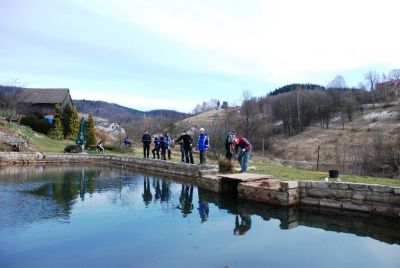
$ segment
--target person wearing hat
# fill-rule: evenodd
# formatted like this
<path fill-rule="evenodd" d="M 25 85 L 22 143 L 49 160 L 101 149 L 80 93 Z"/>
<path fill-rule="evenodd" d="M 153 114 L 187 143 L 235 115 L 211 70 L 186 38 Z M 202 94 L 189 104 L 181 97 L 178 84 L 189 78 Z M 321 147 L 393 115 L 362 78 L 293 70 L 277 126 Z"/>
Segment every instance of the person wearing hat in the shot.
<path fill-rule="evenodd" d="M 208 136 L 205 132 L 205 130 L 204 128 L 200 128 L 200 134 L 198 140 L 197 147 L 195 147 L 199 150 L 200 156 L 200 164 L 204 164 L 206 162 L 206 158 L 205 155 L 206 151 L 209 147 L 209 140 Z"/>
<path fill-rule="evenodd" d="M 236 136 L 232 143 L 232 148 L 233 150 L 236 154 L 241 167 L 241 172 L 246 172 L 247 170 L 248 163 L 250 156 L 251 151 L 251 147 L 252 147 L 249 141 L 241 136 Z"/>

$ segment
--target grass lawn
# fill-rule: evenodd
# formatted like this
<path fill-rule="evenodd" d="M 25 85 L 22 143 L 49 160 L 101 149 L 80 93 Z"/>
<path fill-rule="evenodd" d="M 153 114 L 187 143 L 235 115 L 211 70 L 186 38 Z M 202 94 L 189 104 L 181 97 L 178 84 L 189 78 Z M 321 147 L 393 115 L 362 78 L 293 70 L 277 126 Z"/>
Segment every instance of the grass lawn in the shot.
<path fill-rule="evenodd" d="M 13 123 L 8 123 L 3 126 L 15 132 L 28 142 L 28 146 L 40 152 L 44 152 L 59 153 L 64 152 L 64 148 L 69 144 L 74 144 L 74 141 L 64 140 L 56 140 L 49 137 L 45 135 L 35 132 L 31 128 Z"/>

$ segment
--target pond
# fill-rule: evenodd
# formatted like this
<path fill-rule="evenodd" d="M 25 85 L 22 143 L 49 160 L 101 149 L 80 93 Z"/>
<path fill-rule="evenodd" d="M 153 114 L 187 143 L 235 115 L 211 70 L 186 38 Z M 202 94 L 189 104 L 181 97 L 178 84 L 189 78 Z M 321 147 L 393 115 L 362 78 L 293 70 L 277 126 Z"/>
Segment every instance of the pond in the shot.
<path fill-rule="evenodd" d="M 321 210 L 303 207 L 286 208 L 239 200 L 234 196 L 216 194 L 199 189 L 187 180 L 152 175 L 111 167 L 99 167 L 26 166 L 22 167 L 8 167 L 0 169 L 0 267 L 301 267 L 400 267 L 400 225 L 397 221 L 384 218 L 375 218 L 362 214 L 352 214 L 329 210 Z"/>

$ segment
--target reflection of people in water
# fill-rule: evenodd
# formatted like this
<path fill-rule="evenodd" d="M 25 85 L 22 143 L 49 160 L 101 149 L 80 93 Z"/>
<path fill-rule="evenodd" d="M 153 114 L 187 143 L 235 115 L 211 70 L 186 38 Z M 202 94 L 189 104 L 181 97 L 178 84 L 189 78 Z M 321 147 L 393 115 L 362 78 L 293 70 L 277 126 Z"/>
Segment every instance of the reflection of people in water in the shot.
<path fill-rule="evenodd" d="M 199 209 L 198 207 L 200 217 L 201 219 L 201 223 L 207 221 L 209 214 L 209 209 L 208 202 L 206 202 L 200 198 L 199 199 Z"/>
<path fill-rule="evenodd" d="M 153 187 L 154 185 L 155 184 L 155 201 L 159 200 L 161 195 L 160 181 L 159 179 L 155 179 L 155 183 L 154 184 L 154 179 L 153 182 Z"/>
<path fill-rule="evenodd" d="M 144 177 L 144 191 L 142 195 L 143 199 L 144 202 L 146 206 L 150 203 L 152 199 L 152 195 L 150 187 L 150 181 L 149 177 Z"/>
<path fill-rule="evenodd" d="M 244 235 L 247 231 L 251 229 L 251 223 L 252 225 L 251 217 L 248 215 L 240 215 L 240 222 L 239 221 L 239 216 L 237 215 L 236 214 L 234 233 L 234 235 Z"/>
<path fill-rule="evenodd" d="M 169 182 L 165 181 L 167 180 L 162 180 L 161 191 L 161 202 L 168 202 L 170 198 L 170 187 Z"/>
<path fill-rule="evenodd" d="M 182 185 L 181 194 L 179 199 L 180 203 L 180 206 L 176 207 L 180 209 L 181 209 L 183 216 L 185 217 L 189 214 L 190 214 L 193 208 L 194 207 L 192 203 L 193 197 L 193 191 L 194 187 L 192 186 L 189 187 L 189 186 Z"/>

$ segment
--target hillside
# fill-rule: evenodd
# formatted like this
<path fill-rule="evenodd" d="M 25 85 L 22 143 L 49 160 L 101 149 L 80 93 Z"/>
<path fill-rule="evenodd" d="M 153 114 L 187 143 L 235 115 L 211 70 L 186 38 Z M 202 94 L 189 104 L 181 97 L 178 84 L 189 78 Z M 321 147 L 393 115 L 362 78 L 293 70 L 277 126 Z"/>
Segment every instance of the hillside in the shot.
<path fill-rule="evenodd" d="M 122 106 L 114 103 L 110 103 L 102 101 L 84 100 L 73 100 L 74 103 L 79 113 L 88 114 L 92 113 L 95 116 L 105 118 L 111 120 L 126 118 L 143 116 L 145 115 L 149 117 L 158 117 L 160 116 L 172 118 L 181 119 L 186 118 L 187 114 L 171 110 L 161 110 L 163 109 L 147 111 L 146 112 Z"/>
<path fill-rule="evenodd" d="M 362 158 L 366 153 L 364 150 L 367 146 L 380 141 L 385 142 L 394 142 L 399 136 L 399 130 L 400 124 L 399 117 L 399 113 L 396 107 L 386 109 L 374 109 L 366 110 L 363 115 L 357 113 L 352 122 L 346 122 L 343 130 L 340 116 L 333 117 L 329 129 L 322 129 L 316 124 L 309 127 L 303 132 L 293 136 L 278 135 L 272 136 L 271 141 L 274 155 L 286 161 L 287 163 L 309 168 L 316 168 L 317 154 L 318 145 L 320 148 L 320 167 L 334 168 L 337 161 L 351 163 L 357 157 Z"/>
<path fill-rule="evenodd" d="M 179 123 L 183 125 L 189 125 L 195 127 L 204 127 L 209 126 L 215 121 L 222 121 L 226 119 L 226 110 L 222 109 L 214 109 L 200 114 L 189 117 L 184 119 L 180 122 Z"/>

